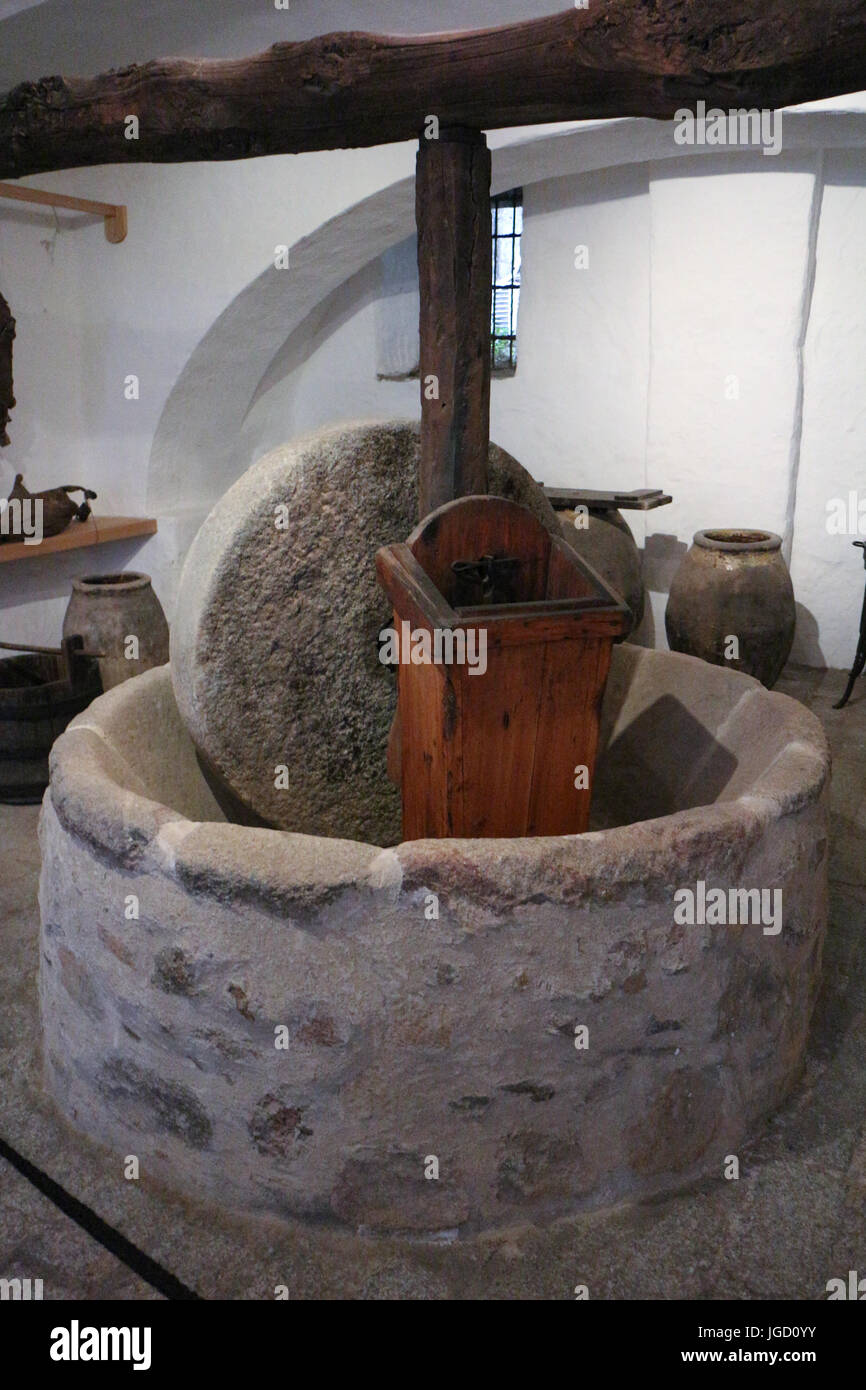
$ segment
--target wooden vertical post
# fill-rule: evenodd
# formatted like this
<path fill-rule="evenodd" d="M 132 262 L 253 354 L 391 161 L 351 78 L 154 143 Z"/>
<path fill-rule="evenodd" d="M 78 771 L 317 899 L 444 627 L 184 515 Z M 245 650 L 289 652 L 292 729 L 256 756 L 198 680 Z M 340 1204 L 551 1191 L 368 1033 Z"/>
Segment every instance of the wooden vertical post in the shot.
<path fill-rule="evenodd" d="M 492 254 L 490 199 L 491 160 L 484 133 L 460 127 L 441 128 L 438 139 L 421 138 L 416 167 L 416 210 L 420 296 L 421 455 L 419 474 L 419 517 L 460 496 L 486 493 L 489 440 L 490 345 Z"/>

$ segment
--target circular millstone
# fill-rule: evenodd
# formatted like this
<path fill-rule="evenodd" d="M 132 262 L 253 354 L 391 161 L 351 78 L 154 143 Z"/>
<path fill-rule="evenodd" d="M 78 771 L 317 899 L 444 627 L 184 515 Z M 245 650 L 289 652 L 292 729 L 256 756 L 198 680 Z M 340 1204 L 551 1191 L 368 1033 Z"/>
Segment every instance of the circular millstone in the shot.
<path fill-rule="evenodd" d="M 386 778 L 387 739 L 396 706 L 396 680 L 378 658 L 380 630 L 393 621 L 389 604 L 377 581 L 373 556 L 380 546 L 405 539 L 417 521 L 418 426 L 407 422 L 332 426 L 275 450 L 251 467 L 216 505 L 196 537 L 184 565 L 171 641 L 171 668 L 177 702 L 212 787 L 231 819 L 248 820 L 305 833 L 390 845 L 400 839 L 399 793 Z M 559 526 L 541 488 L 510 455 L 490 445 L 489 491 L 527 506 L 552 530 Z"/>

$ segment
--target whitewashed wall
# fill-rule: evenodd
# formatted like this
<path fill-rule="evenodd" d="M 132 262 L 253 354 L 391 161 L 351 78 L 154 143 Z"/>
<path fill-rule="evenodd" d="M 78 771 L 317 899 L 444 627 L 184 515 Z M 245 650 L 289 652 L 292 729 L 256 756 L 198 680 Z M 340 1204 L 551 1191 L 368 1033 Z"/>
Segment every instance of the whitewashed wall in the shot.
<path fill-rule="evenodd" d="M 827 533 L 829 500 L 859 489 L 866 518 L 866 150 L 856 144 L 866 125 L 846 127 L 852 147 L 827 151 L 807 148 L 822 128 L 817 116 L 797 132 L 801 146 L 774 158 L 743 152 L 643 161 L 527 184 L 518 373 L 492 382 L 492 436 L 546 483 L 663 487 L 675 496 L 671 507 L 629 517 L 643 553 L 651 603 L 640 638 L 664 646 L 664 610 L 670 581 L 696 529 L 723 526 L 764 527 L 782 534 L 799 601 L 796 658 L 809 664 L 845 667 L 852 660 L 862 595 L 861 563 L 849 537 Z M 375 263 L 343 286 L 275 361 L 244 426 L 256 452 L 333 419 L 417 412 L 418 382 L 376 381 L 377 339 L 382 310 L 380 277 Z M 587 246 L 589 267 L 575 269 L 574 252 Z"/>
<path fill-rule="evenodd" d="M 866 501 L 866 120 L 855 99 L 786 117 L 782 156 L 676 149 L 670 126 L 652 122 L 588 123 L 581 127 L 493 134 L 495 188 L 525 185 L 524 263 L 517 374 L 492 384 L 492 434 L 537 476 L 552 484 L 662 486 L 674 494 L 674 506 L 632 519 L 653 597 L 641 640 L 664 645 L 663 612 L 669 580 L 694 531 L 702 526 L 761 525 L 783 533 L 800 607 L 796 655 L 807 663 L 847 666 L 853 654 L 862 592 L 862 565 L 849 536 L 827 532 L 827 502 L 855 491 Z M 149 569 L 170 613 L 180 565 L 192 535 L 215 497 L 259 454 L 297 433 L 338 419 L 418 414 L 418 383 L 376 379 L 383 311 L 380 255 L 411 233 L 413 148 L 407 145 L 225 165 L 139 166 L 73 171 L 31 181 L 129 205 L 130 238 L 114 248 L 88 220 L 9 206 L 0 220 L 0 283 L 19 321 L 12 445 L 0 455 L 0 488 L 20 469 L 33 487 L 80 480 L 98 489 L 103 511 L 157 514 L 161 533 L 151 541 L 0 568 L 0 638 L 56 641 L 71 575 L 121 565 Z M 242 52 L 273 40 L 272 25 L 243 28 L 240 6 L 225 2 L 208 11 L 226 23 L 199 51 Z M 295 11 L 289 38 L 346 24 L 338 5 Z M 430 27 L 409 0 L 400 0 L 402 24 L 385 22 L 382 4 L 357 7 L 365 27 Z M 61 25 L 59 6 L 46 3 L 0 25 L 0 37 L 44 12 Z M 192 51 L 205 23 L 199 9 L 187 25 L 175 51 Z M 492 19 L 484 0 L 460 10 L 463 25 Z M 548 7 L 516 4 L 494 7 L 499 21 Z M 292 272 L 273 270 L 273 247 L 292 247 Z M 141 400 L 126 402 L 122 385 L 129 372 L 140 376 Z M 105 65 L 93 31 L 89 68 Z M 577 245 L 588 247 L 589 265 L 575 269 Z"/>
<path fill-rule="evenodd" d="M 146 514 L 149 464 L 154 436 L 170 390 L 201 337 L 237 294 L 274 259 L 274 246 L 294 243 L 376 187 L 387 186 L 410 171 L 414 154 L 408 145 L 357 151 L 212 165 L 111 167 L 51 175 L 51 188 L 129 205 L 129 236 L 119 247 L 108 244 L 94 219 L 4 209 L 0 227 L 0 285 L 18 321 L 14 353 L 16 406 L 9 425 L 11 445 L 0 454 L 0 489 L 20 470 L 32 489 L 83 481 L 100 494 L 96 509 L 107 513 Z M 170 605 L 180 558 L 202 516 L 192 501 L 188 525 L 182 509 L 159 514 L 162 535 L 148 543 L 83 552 L 58 567 L 51 556 L 0 568 L 0 639 L 56 641 L 71 574 L 118 566 L 149 568 Z M 139 400 L 126 400 L 125 380 L 131 373 L 139 377 Z"/>
<path fill-rule="evenodd" d="M 866 540 L 866 149 L 828 152 L 824 160 L 822 205 L 817 235 L 811 311 L 804 349 L 804 404 L 796 490 L 792 578 L 800 605 L 795 656 L 810 665 L 852 663 L 863 582 L 862 551 L 852 548 L 853 539 Z M 849 513 L 852 499 L 854 529 L 836 530 L 837 502 Z"/>
<path fill-rule="evenodd" d="M 805 327 L 813 252 L 813 225 L 820 207 L 819 156 L 812 153 L 776 156 L 738 153 L 650 166 L 652 261 L 650 291 L 652 315 L 646 472 L 674 495 L 674 505 L 648 515 L 645 573 L 652 596 L 653 627 L 657 641 L 664 641 L 664 610 L 669 582 L 695 530 L 714 527 L 762 527 L 781 534 L 789 558 L 792 538 L 792 477 L 796 467 L 801 381 L 800 350 Z"/>
<path fill-rule="evenodd" d="M 0 283 L 17 319 L 15 382 L 18 404 L 10 424 L 11 447 L 0 451 L 0 494 L 20 470 L 33 490 L 81 480 L 99 491 L 98 511 L 135 514 L 156 511 L 161 531 L 155 539 L 0 566 L 0 640 L 57 642 L 72 575 L 127 566 L 148 569 L 170 612 L 182 557 L 214 497 L 202 477 L 211 464 L 204 458 L 196 484 L 168 499 L 164 473 L 153 485 L 151 455 L 168 397 L 200 340 L 247 286 L 272 265 L 275 245 L 295 245 L 352 205 L 411 176 L 415 164 L 412 144 L 224 164 L 114 166 L 52 173 L 23 182 L 101 200 L 128 204 L 130 236 L 120 247 L 108 245 L 96 220 L 0 202 Z M 545 0 L 437 0 L 435 24 L 428 0 L 297 0 L 278 10 L 271 0 L 154 0 L 132 7 L 128 0 L 9 0 L 0 6 L 0 91 L 47 74 L 87 75 L 132 62 L 168 55 L 239 57 L 277 43 L 345 29 L 406 33 L 495 25 L 556 10 Z M 246 339 L 228 344 L 229 362 L 241 363 L 262 334 L 256 321 L 245 327 Z M 162 465 L 182 476 L 187 468 L 186 443 Z M 133 373 L 140 378 L 140 400 L 124 400 L 124 378 Z M 250 460 L 246 454 L 234 458 L 221 425 L 216 444 L 228 450 L 235 472 Z M 230 429 L 239 434 L 252 391 L 240 403 Z M 219 491 L 231 480 L 215 458 L 212 471 Z M 199 430 L 205 453 L 215 444 Z"/>

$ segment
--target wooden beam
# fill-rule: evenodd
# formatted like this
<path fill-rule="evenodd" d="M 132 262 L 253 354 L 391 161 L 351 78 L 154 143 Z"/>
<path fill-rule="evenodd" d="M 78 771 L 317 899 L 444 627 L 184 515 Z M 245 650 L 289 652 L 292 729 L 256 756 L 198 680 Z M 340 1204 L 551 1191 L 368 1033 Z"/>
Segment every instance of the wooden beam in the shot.
<path fill-rule="evenodd" d="M 486 493 L 489 440 L 491 281 L 490 155 L 484 135 L 477 131 L 441 128 L 437 138 L 420 140 L 416 172 L 416 208 L 420 301 L 421 446 L 419 472 L 419 517 L 460 496 Z"/>
<path fill-rule="evenodd" d="M 0 198 L 91 214 L 103 218 L 106 240 L 115 244 L 122 242 L 128 233 L 126 205 L 115 205 L 74 196 L 0 182 Z"/>
<path fill-rule="evenodd" d="M 586 506 L 590 511 L 633 510 L 646 511 L 672 503 L 672 496 L 659 489 L 637 489 L 618 492 L 596 490 L 577 487 L 571 488 L 551 487 L 542 485 L 545 497 L 556 511 L 572 510 L 581 505 Z"/>
<path fill-rule="evenodd" d="M 231 61 L 165 59 L 85 79 L 53 77 L 22 84 L 0 101 L 0 177 L 18 177 L 38 171 L 108 163 L 238 159 L 268 154 L 367 146 L 418 137 L 430 113 L 442 124 L 485 129 L 584 118 L 639 116 L 670 119 L 678 109 L 704 100 L 708 107 L 778 107 L 866 88 L 866 7 L 861 0 L 711 0 L 590 0 L 589 7 L 497 29 L 407 38 L 342 32 L 295 44 L 280 44 L 257 56 Z M 137 139 L 126 120 L 138 116 Z"/>

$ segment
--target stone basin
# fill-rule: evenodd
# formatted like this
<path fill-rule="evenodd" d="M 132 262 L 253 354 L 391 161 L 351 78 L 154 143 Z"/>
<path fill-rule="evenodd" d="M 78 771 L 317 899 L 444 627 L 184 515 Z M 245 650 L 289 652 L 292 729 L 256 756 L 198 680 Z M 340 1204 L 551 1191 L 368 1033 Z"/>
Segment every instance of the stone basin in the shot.
<path fill-rule="evenodd" d="M 798 1075 L 818 984 L 826 916 L 828 750 L 819 723 L 804 707 L 746 677 L 685 656 L 622 645 L 614 650 L 594 790 L 595 830 L 573 837 L 420 841 L 390 847 L 227 823 L 207 784 L 176 706 L 168 666 L 139 676 L 97 700 L 56 743 L 41 821 L 41 998 L 47 1084 L 70 1122 L 123 1157 L 137 1154 L 143 1175 L 235 1208 L 419 1235 L 549 1220 L 576 1210 L 671 1190 L 707 1173 L 723 1180 L 724 1161 L 783 1099 Z M 781 922 L 684 923 L 675 893 L 715 888 L 782 891 Z"/>

